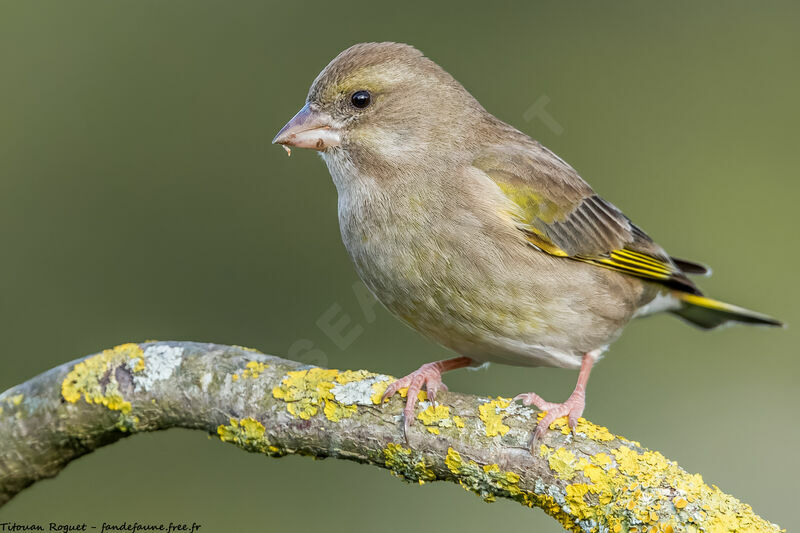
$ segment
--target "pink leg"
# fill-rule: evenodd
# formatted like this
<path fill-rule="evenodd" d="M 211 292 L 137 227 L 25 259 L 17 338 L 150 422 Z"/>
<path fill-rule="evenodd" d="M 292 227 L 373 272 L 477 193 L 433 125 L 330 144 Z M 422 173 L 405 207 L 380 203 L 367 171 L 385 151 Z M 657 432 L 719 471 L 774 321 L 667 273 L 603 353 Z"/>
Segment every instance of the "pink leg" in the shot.
<path fill-rule="evenodd" d="M 441 378 L 441 374 L 447 371 L 465 367 L 475 363 L 472 359 L 465 357 L 458 357 L 450 359 L 424 364 L 419 369 L 404 377 L 395 381 L 388 386 L 382 398 L 382 402 L 396 393 L 404 387 L 408 387 L 406 403 L 404 411 L 404 434 L 408 443 L 408 430 L 414 418 L 414 410 L 418 394 L 424 384 L 429 400 L 433 403 L 439 390 L 448 390 Z"/>
<path fill-rule="evenodd" d="M 570 428 L 574 428 L 585 407 L 585 399 L 586 387 L 592 367 L 596 359 L 597 355 L 591 352 L 584 355 L 575 389 L 564 403 L 553 403 L 545 401 L 535 393 L 520 394 L 513 399 L 522 399 L 524 405 L 534 404 L 538 409 L 548 411 L 539 423 L 534 434 L 534 445 L 547 431 L 551 423 L 563 416 L 568 416 L 568 423 Z"/>

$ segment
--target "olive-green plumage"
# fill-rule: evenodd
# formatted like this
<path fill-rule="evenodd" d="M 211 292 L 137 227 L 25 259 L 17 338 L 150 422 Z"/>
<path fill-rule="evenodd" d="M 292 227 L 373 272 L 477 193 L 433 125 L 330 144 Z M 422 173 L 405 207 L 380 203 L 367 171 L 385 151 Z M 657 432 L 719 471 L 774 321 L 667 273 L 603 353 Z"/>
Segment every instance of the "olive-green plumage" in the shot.
<path fill-rule="evenodd" d="M 308 93 L 305 120 L 312 114 L 317 130 L 326 134 L 311 145 L 300 138 L 311 130 L 294 127 L 294 143 L 279 135 L 277 142 L 320 149 L 338 190 L 340 234 L 362 280 L 390 311 L 428 337 L 473 360 L 535 366 L 540 365 L 578 368 L 585 353 L 600 353 L 633 317 L 664 310 L 673 312 L 706 329 L 730 321 L 778 325 L 774 319 L 703 297 L 687 275 L 706 272 L 702 265 L 672 258 L 610 203 L 599 197 L 572 167 L 537 142 L 491 115 L 450 75 L 411 46 L 394 43 L 364 43 L 345 50 L 319 74 Z"/>

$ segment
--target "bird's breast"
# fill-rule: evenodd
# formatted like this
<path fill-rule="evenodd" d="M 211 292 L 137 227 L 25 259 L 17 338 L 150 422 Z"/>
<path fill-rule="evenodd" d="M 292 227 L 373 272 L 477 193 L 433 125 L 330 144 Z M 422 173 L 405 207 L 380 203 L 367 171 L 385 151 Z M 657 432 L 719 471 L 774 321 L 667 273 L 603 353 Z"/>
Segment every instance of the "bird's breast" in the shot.
<path fill-rule="evenodd" d="M 351 257 L 358 273 L 362 279 L 382 302 L 393 311 L 400 312 L 408 311 L 407 307 L 421 305 L 424 300 L 432 295 L 432 291 L 441 285 L 450 267 L 449 255 L 440 236 L 425 215 L 422 201 L 412 195 L 386 196 L 382 191 L 368 190 L 350 190 L 339 196 L 339 222 L 343 242 Z"/>
<path fill-rule="evenodd" d="M 484 346 L 487 336 L 528 338 L 544 326 L 531 299 L 537 295 L 502 267 L 502 255 L 492 249 L 497 246 L 482 232 L 481 223 L 464 213 L 455 213 L 443 200 L 442 196 L 431 192 L 419 193 L 412 187 L 391 191 L 366 185 L 339 192 L 339 216 L 342 238 L 360 277 L 378 299 L 396 316 L 425 335 L 464 354 L 463 346 Z"/>

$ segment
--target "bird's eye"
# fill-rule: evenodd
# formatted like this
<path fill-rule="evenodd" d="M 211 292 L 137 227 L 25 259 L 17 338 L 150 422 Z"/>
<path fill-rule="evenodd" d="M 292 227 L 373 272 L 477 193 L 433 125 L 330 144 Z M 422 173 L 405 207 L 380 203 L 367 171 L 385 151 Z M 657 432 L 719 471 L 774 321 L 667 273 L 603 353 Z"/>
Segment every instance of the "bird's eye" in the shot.
<path fill-rule="evenodd" d="M 369 92 L 365 90 L 360 90 L 352 94 L 351 98 L 351 102 L 354 107 L 361 109 L 366 108 L 370 104 L 371 100 L 371 96 Z"/>

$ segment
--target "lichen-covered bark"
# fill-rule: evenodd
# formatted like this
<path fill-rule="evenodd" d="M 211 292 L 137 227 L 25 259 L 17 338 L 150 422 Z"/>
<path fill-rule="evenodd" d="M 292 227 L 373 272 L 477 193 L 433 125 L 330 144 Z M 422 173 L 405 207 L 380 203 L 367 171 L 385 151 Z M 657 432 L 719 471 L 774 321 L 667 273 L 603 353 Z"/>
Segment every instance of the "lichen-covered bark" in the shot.
<path fill-rule="evenodd" d="M 421 483 L 439 480 L 456 482 L 490 502 L 499 496 L 545 510 L 568 530 L 609 532 L 746 531 L 780 531 L 779 527 L 756 516 L 749 506 L 705 483 L 699 474 L 691 475 L 661 455 L 581 418 L 573 435 L 560 419 L 531 455 L 529 439 L 541 413 L 503 398 L 483 398 L 453 393 L 442 393 L 433 407 L 422 394 L 408 443 L 403 439 L 401 414 L 403 401 L 397 397 L 382 405 L 379 400 L 391 377 L 366 371 L 343 371 L 310 367 L 241 347 L 182 342 L 151 342 L 127 344 L 57 367 L 0 395 L 0 505 L 39 479 L 55 476 L 69 461 L 133 433 L 177 427 L 201 429 L 246 450 L 276 457 L 293 453 L 323 457 L 336 457 L 384 467 L 406 480 Z"/>

